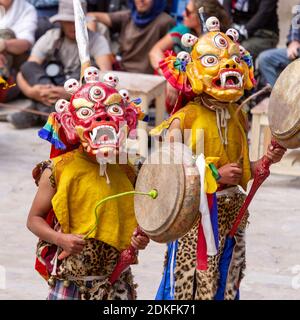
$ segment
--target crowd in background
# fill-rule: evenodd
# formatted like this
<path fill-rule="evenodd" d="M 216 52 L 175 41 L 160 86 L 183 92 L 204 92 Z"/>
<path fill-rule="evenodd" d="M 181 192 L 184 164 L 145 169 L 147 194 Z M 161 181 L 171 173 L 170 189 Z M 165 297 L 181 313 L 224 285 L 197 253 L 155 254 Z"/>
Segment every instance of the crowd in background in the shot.
<path fill-rule="evenodd" d="M 292 61 L 298 57 L 300 45 L 300 32 L 296 9 L 285 48 L 276 48 L 279 39 L 278 8 L 278 0 L 176 0 L 172 1 L 160 0 L 89 0 L 81 2 L 86 13 L 89 31 L 89 48 L 93 64 L 103 71 L 114 70 L 152 74 L 160 74 L 159 62 L 164 56 L 165 50 L 172 50 L 176 53 L 189 49 L 183 47 L 180 41 L 181 36 L 188 32 L 200 36 L 202 29 L 197 10 L 202 6 L 207 16 L 217 16 L 221 23 L 222 31 L 226 31 L 231 26 L 239 31 L 241 44 L 252 53 L 259 70 L 261 85 L 269 83 L 273 86 L 280 72 Z M 8 84 L 8 88 L 0 91 L 0 102 L 4 103 L 20 97 L 28 97 L 32 102 L 30 109 L 48 113 L 52 112 L 56 100 L 60 98 L 69 98 L 63 87 L 64 82 L 71 78 L 80 78 L 80 61 L 75 36 L 74 14 L 72 0 L 0 0 L 0 78 Z M 43 124 L 46 118 L 38 114 L 20 112 L 9 116 L 8 119 L 15 127 L 20 129 Z M 170 111 L 177 97 L 177 91 L 168 85 L 166 102 Z M 181 13 L 175 10 L 180 4 L 185 3 Z"/>

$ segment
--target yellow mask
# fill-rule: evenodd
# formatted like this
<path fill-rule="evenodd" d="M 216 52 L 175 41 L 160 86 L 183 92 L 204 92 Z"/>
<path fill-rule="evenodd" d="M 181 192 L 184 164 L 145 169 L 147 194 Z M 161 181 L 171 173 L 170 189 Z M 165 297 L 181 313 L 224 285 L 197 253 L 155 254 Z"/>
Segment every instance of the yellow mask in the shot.
<path fill-rule="evenodd" d="M 194 93 L 199 94 L 206 93 L 218 100 L 226 102 L 233 102 L 239 100 L 244 94 L 244 89 L 250 90 L 254 85 L 250 78 L 248 65 L 241 58 L 239 45 L 233 41 L 224 33 L 216 31 L 210 31 L 200 37 L 193 47 L 191 54 L 191 60 L 186 66 L 186 72 Z"/>

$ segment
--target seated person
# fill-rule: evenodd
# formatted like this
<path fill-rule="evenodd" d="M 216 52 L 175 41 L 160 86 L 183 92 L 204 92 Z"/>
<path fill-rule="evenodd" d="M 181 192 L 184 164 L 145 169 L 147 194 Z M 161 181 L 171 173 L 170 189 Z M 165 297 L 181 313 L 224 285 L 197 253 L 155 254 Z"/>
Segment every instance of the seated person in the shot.
<path fill-rule="evenodd" d="M 270 84 L 273 87 L 279 75 L 287 65 L 299 57 L 300 43 L 300 31 L 299 24 L 291 23 L 290 31 L 288 36 L 286 48 L 279 48 L 267 50 L 261 53 L 258 58 L 258 66 L 260 73 L 262 77 L 262 82 Z M 292 20 L 299 23 L 300 21 Z M 297 19 L 296 15 L 293 19 Z"/>
<path fill-rule="evenodd" d="M 175 22 L 164 10 L 166 6 L 166 1 L 162 0 L 129 0 L 130 10 L 120 11 L 111 13 L 97 12 L 92 12 L 88 14 L 96 19 L 95 20 L 104 24 L 114 31 L 120 32 L 119 39 L 121 60 L 120 67 L 123 71 L 153 74 L 154 70 L 150 63 L 148 54 L 153 45 L 167 33 L 169 29 L 175 25 Z"/>
<path fill-rule="evenodd" d="M 234 1 L 230 0 L 222 0 L 223 6 L 232 18 L 233 22 L 233 27 L 239 31 L 241 45 L 247 49 L 252 55 L 254 59 L 263 51 L 272 48 L 276 47 L 279 37 L 279 31 L 277 9 L 278 0 L 238 0 Z"/>
<path fill-rule="evenodd" d="M 37 30 L 35 36 L 37 41 L 45 32 L 53 27 L 54 26 L 50 23 L 49 18 L 54 15 L 57 14 L 58 8 L 58 0 L 26 0 L 30 3 L 35 7 L 37 12 L 38 18 L 38 25 Z"/>
<path fill-rule="evenodd" d="M 34 35 L 37 24 L 37 16 L 34 7 L 24 0 L 0 0 L 0 79 L 0 102 L 7 102 L 15 98 L 19 93 L 19 89 L 14 85 L 16 81 L 16 75 L 19 65 L 27 59 L 26 54 L 34 43 Z"/>
<path fill-rule="evenodd" d="M 159 40 L 151 50 L 149 54 L 152 67 L 159 73 L 161 73 L 159 66 L 159 62 L 164 59 L 164 52 L 167 50 L 172 50 L 177 54 L 181 51 L 189 51 L 189 48 L 184 47 L 181 42 L 182 35 L 186 33 L 191 33 L 198 37 L 201 33 L 201 25 L 198 13 L 199 8 L 204 7 L 205 16 L 216 16 L 220 21 L 222 27 L 222 31 L 226 31 L 230 26 L 231 20 L 224 9 L 217 0 L 190 0 L 187 5 L 183 14 L 183 23 L 176 26 L 169 31 L 163 38 Z M 167 109 L 170 113 L 174 105 L 178 96 L 177 90 L 167 83 Z"/>
<path fill-rule="evenodd" d="M 24 95 L 33 100 L 33 105 L 29 108 L 44 112 L 48 114 L 53 111 L 55 102 L 60 98 L 69 98 L 63 87 L 64 82 L 70 78 L 80 79 L 80 62 L 79 55 L 75 38 L 75 29 L 73 3 L 68 0 L 60 0 L 58 14 L 49 19 L 51 23 L 60 22 L 61 28 L 52 29 L 39 39 L 33 48 L 30 56 L 27 62 L 22 65 L 21 71 L 18 75 L 17 80 L 19 86 Z M 103 71 L 111 70 L 112 66 L 109 45 L 104 37 L 93 32 L 89 32 L 89 51 L 97 66 Z M 8 120 L 17 128 L 24 128 L 42 124 L 48 117 L 43 117 L 37 114 L 23 112 L 19 112 L 10 116 Z M 58 71 L 55 75 L 55 69 Z"/>

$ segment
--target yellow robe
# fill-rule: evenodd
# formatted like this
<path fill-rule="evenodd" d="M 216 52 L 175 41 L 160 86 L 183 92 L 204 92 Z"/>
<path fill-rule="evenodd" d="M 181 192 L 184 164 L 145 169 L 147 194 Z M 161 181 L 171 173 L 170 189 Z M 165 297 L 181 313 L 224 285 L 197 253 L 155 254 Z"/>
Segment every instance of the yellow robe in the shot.
<path fill-rule="evenodd" d="M 227 135 L 228 141 L 227 145 L 222 144 L 217 125 L 217 117 L 215 111 L 201 105 L 199 101 L 193 101 L 188 103 L 185 107 L 181 109 L 160 125 L 152 130 L 151 134 L 155 135 L 160 134 L 163 130 L 168 128 L 172 122 L 176 118 L 180 120 L 182 134 L 185 129 L 191 130 L 191 138 L 188 142 L 189 146 L 195 155 L 197 152 L 197 140 L 199 129 L 202 129 L 204 133 L 204 154 L 207 160 L 211 159 L 218 169 L 228 163 L 238 163 L 242 164 L 243 174 L 240 184 L 246 191 L 247 184 L 251 177 L 251 168 L 250 163 L 247 137 L 246 132 L 246 117 L 240 112 L 237 117 L 235 113 L 237 106 L 233 104 L 229 104 L 225 107 L 229 110 L 230 118 L 227 123 L 228 129 L 228 133 Z M 225 135 L 225 131 L 222 127 L 222 134 Z"/>
<path fill-rule="evenodd" d="M 95 223 L 95 207 L 97 203 L 104 198 L 119 193 L 133 190 L 133 186 L 124 171 L 118 164 L 109 164 L 107 168 L 107 173 L 110 180 L 110 184 L 106 184 L 106 178 L 99 175 L 99 164 L 88 157 L 80 148 L 57 157 L 53 159 L 53 170 L 57 191 L 52 200 L 52 203 L 55 214 L 62 228 L 62 232 L 83 235 L 87 234 L 93 227 Z M 121 251 L 129 246 L 132 233 L 137 225 L 134 212 L 133 196 L 129 195 L 108 201 L 98 208 L 99 222 L 97 229 L 89 237 L 106 243 Z"/>

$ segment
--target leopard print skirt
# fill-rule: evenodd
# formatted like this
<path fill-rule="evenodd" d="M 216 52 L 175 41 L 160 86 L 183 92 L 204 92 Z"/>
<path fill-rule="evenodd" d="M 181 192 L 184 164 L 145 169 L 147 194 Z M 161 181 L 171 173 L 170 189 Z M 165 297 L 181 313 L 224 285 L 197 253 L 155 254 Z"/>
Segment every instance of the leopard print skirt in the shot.
<path fill-rule="evenodd" d="M 245 199 L 246 195 L 236 188 L 234 188 L 229 191 L 219 195 L 217 193 L 218 213 L 219 243 L 218 255 L 208 257 L 208 267 L 206 271 L 196 269 L 197 240 L 198 238 L 198 223 L 183 237 L 178 240 L 178 247 L 176 255 L 175 277 L 174 300 L 210 300 L 214 299 L 218 288 L 219 272 L 219 266 L 220 258 L 223 252 L 226 237 L 229 232 L 242 205 Z M 235 237 L 236 243 L 231 263 L 229 269 L 224 299 L 235 299 L 238 291 L 240 281 L 243 277 L 243 272 L 245 268 L 245 229 L 249 215 L 247 211 L 240 225 Z"/>
<path fill-rule="evenodd" d="M 72 255 L 64 259 L 64 260 L 58 265 L 56 279 L 62 281 L 67 285 L 73 283 L 78 289 L 81 300 L 132 300 L 136 299 L 136 286 L 133 281 L 133 277 L 130 269 L 123 272 L 118 280 L 112 285 L 110 285 L 109 280 L 111 273 L 112 273 L 120 255 L 119 251 L 107 244 L 93 239 L 88 239 L 82 253 L 76 255 Z"/>

